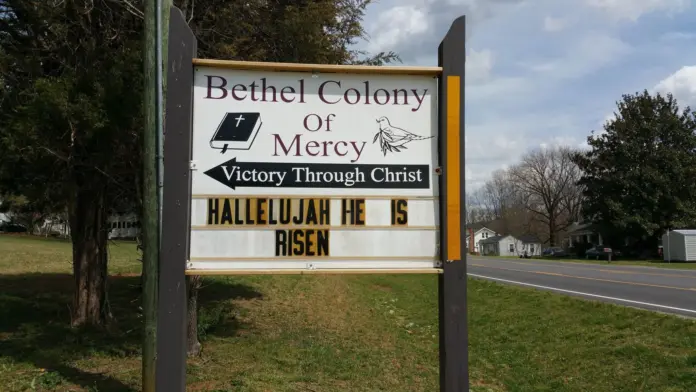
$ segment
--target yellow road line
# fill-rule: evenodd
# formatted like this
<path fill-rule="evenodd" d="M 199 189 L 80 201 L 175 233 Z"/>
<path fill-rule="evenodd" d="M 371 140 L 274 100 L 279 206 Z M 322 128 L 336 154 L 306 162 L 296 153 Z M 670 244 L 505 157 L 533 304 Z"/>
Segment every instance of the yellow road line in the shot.
<path fill-rule="evenodd" d="M 682 275 L 663 273 L 641 272 L 637 270 L 635 271 L 620 271 L 608 269 L 598 269 L 597 271 L 620 274 L 636 274 L 654 276 L 672 277 L 690 279 L 696 279 L 696 276 L 688 275 Z M 540 261 L 554 267 L 570 269 L 577 270 L 588 270 L 585 268 L 577 267 L 566 265 L 559 265 L 564 262 L 555 263 L 551 263 L 546 261 Z M 507 260 L 497 259 L 494 261 L 499 262 L 526 265 L 530 265 L 530 263 L 526 262 L 511 261 Z M 596 265 L 594 264 L 585 264 L 588 265 Z"/>
<path fill-rule="evenodd" d="M 559 273 L 548 272 L 534 271 L 496 267 L 480 264 L 469 264 L 475 266 L 494 269 L 511 271 L 533 273 L 533 274 L 548 275 L 563 277 L 596 281 L 599 281 L 625 284 L 637 286 L 643 286 L 659 288 L 663 288 L 687 291 L 696 291 L 696 288 L 686 288 L 670 286 L 661 285 L 657 285 L 645 283 L 631 282 L 607 279 L 585 277 L 561 274 Z"/>

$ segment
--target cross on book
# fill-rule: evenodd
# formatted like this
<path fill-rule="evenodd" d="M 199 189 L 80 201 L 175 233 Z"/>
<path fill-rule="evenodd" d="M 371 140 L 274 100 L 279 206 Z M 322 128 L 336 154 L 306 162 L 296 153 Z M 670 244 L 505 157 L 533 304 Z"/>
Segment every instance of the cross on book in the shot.
<path fill-rule="evenodd" d="M 217 149 L 222 149 L 221 153 L 225 153 L 228 149 L 243 150 L 248 150 L 251 146 L 261 125 L 260 117 L 260 113 L 242 112 L 244 113 L 226 113 L 218 128 L 210 141 L 210 147 Z"/>

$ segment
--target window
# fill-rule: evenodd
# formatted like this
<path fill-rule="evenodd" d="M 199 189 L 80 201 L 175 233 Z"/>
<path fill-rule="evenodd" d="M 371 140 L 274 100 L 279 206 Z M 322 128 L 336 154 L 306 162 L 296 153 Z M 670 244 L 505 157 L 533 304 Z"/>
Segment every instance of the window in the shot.
<path fill-rule="evenodd" d="M 509 252 L 514 252 L 514 244 L 510 243 L 509 246 Z"/>
<path fill-rule="evenodd" d="M 534 245 L 530 244 L 529 246 L 530 254 L 534 254 Z"/>

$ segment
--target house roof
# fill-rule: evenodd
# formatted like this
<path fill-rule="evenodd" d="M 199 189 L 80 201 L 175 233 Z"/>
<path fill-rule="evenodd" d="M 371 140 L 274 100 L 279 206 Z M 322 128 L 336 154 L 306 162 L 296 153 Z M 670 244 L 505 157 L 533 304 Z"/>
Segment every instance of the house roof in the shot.
<path fill-rule="evenodd" d="M 524 243 L 541 243 L 537 236 L 531 235 L 523 235 L 519 236 L 509 235 L 499 235 L 497 236 L 487 238 L 489 239 L 484 239 L 478 242 L 483 244 L 492 243 L 496 243 L 505 238 L 510 236 Z"/>
<path fill-rule="evenodd" d="M 541 243 L 541 242 L 538 237 L 535 237 L 537 236 L 526 234 L 528 235 L 521 235 L 515 238 L 524 243 Z"/>
<path fill-rule="evenodd" d="M 480 229 L 485 228 L 493 232 L 498 233 L 504 233 L 509 234 L 507 229 L 508 225 L 504 219 L 497 219 L 492 219 L 494 220 L 473 223 L 467 224 L 467 229 L 470 228 L 475 232 L 479 231 Z"/>
<path fill-rule="evenodd" d="M 467 229 L 471 228 L 475 232 L 486 226 L 481 222 L 473 222 L 475 223 L 471 223 L 467 224 Z"/>
<path fill-rule="evenodd" d="M 497 233 L 494 230 L 484 227 L 481 228 L 477 230 L 474 230 L 473 233 L 475 235 L 480 232 L 484 230 L 487 230 L 493 233 Z M 467 230 L 466 238 L 470 237 L 470 234 Z"/>
<path fill-rule="evenodd" d="M 467 226 L 467 229 L 472 229 L 474 233 L 476 233 L 484 229 L 492 231 L 496 231 L 480 223 L 474 223 L 476 224 L 471 224 Z"/>
<path fill-rule="evenodd" d="M 676 230 L 673 230 L 670 232 L 674 232 L 685 235 L 696 235 L 696 230 L 694 229 L 680 229 Z"/>
<path fill-rule="evenodd" d="M 598 226 L 595 224 L 588 222 L 584 223 L 582 223 L 575 225 L 570 226 L 567 230 L 567 234 L 572 234 L 578 232 L 594 232 L 598 230 Z"/>
<path fill-rule="evenodd" d="M 484 244 L 492 243 L 496 243 L 503 239 L 503 238 L 507 236 L 502 236 L 498 235 L 500 236 L 495 236 L 479 241 L 479 243 Z"/>

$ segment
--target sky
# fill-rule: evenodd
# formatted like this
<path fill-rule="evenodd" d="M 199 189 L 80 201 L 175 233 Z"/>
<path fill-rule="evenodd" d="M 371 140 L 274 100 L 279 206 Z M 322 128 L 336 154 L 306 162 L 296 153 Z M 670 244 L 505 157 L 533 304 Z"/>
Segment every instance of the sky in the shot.
<path fill-rule="evenodd" d="M 364 25 L 371 39 L 358 45 L 371 53 L 393 50 L 399 54 L 404 65 L 437 66 L 437 46 L 455 18 L 462 15 L 467 17 L 466 107 L 465 111 L 467 192 L 480 187 L 494 171 L 516 163 L 522 154 L 531 149 L 555 145 L 587 148 L 586 139 L 593 132 L 600 132 L 605 121 L 611 118 L 620 96 L 643 91 L 673 93 L 681 107 L 688 105 L 696 108 L 696 0 L 377 0 L 367 8 Z"/>

